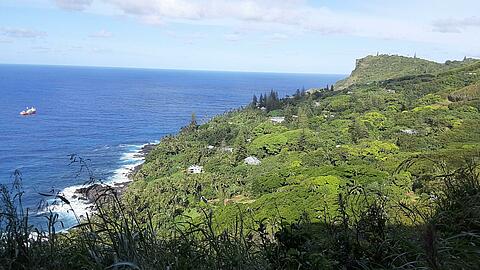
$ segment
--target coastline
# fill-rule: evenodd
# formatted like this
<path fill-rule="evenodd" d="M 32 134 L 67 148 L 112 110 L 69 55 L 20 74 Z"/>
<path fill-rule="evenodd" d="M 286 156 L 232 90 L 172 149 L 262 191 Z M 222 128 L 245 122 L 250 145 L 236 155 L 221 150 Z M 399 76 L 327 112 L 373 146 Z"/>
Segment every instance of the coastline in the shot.
<path fill-rule="evenodd" d="M 128 186 L 133 180 L 134 175 L 140 170 L 144 162 L 145 158 L 155 147 L 160 141 L 151 142 L 139 145 L 132 145 L 133 149 L 123 153 L 120 159 L 122 165 L 113 171 L 113 175 L 103 182 L 94 183 L 86 185 L 84 184 L 69 186 L 58 192 L 58 194 L 68 200 L 69 204 L 63 202 L 57 198 L 52 200 L 46 208 L 38 214 L 46 213 L 50 211 L 57 213 L 65 223 L 65 230 L 75 225 L 77 217 L 82 218 L 95 211 L 94 202 L 101 194 L 108 190 L 113 190 L 120 196 L 124 193 Z"/>
<path fill-rule="evenodd" d="M 129 153 L 124 153 L 124 159 L 130 161 L 134 160 L 137 161 L 131 164 L 125 165 L 115 171 L 115 175 L 108 181 L 104 183 L 96 183 L 80 188 L 76 189 L 73 196 L 78 199 L 85 200 L 91 205 L 97 199 L 99 195 L 108 190 L 112 189 L 120 196 L 124 193 L 130 183 L 133 182 L 133 178 L 143 165 L 145 158 L 155 147 L 159 143 L 148 143 L 141 145 L 140 149 L 135 152 Z"/>
<path fill-rule="evenodd" d="M 133 178 L 135 175 L 142 167 L 146 157 L 159 143 L 159 141 L 156 141 L 156 142 L 144 144 L 141 148 L 135 155 L 134 157 L 137 157 L 142 159 L 142 161 L 141 163 L 134 166 L 127 175 L 128 178 L 131 179 L 131 181 L 129 183 L 134 180 L 133 179 Z"/>

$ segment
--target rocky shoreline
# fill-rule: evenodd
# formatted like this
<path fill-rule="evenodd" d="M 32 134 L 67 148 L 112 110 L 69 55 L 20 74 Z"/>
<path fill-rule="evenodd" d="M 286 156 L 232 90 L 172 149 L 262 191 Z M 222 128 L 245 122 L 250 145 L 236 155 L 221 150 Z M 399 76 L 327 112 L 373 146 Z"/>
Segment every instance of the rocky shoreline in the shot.
<path fill-rule="evenodd" d="M 110 184 L 100 184 L 96 183 L 89 186 L 76 189 L 72 198 L 84 201 L 89 204 L 91 204 L 98 200 L 104 195 L 112 194 L 116 194 L 120 196 L 124 193 L 129 184 L 132 182 L 135 175 L 141 168 L 143 165 L 143 161 L 142 164 L 137 165 L 131 169 L 128 173 L 125 173 L 125 175 L 128 179 L 128 181 Z M 147 155 L 155 148 L 157 144 L 150 143 L 143 146 L 133 157 L 138 158 L 144 160 Z"/>
<path fill-rule="evenodd" d="M 155 143 L 151 143 L 144 145 L 138 152 L 138 153 L 134 155 L 134 157 L 143 159 L 144 161 L 145 157 L 158 145 Z M 128 178 L 132 181 L 133 181 L 133 178 L 138 171 L 142 168 L 143 164 L 143 161 L 142 164 L 136 165 L 127 175 Z"/>

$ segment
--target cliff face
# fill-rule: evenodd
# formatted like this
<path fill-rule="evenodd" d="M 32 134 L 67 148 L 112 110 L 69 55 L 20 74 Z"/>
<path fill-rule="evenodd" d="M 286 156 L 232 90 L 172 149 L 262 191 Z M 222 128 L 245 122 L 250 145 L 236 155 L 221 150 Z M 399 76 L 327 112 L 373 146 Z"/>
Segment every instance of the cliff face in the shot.
<path fill-rule="evenodd" d="M 444 64 L 434 62 L 418 58 L 393 55 L 381 55 L 377 56 L 369 56 L 356 60 L 356 66 L 349 77 L 336 83 L 335 85 L 335 89 L 340 90 L 347 88 L 354 84 L 363 84 L 371 82 L 400 78 L 406 76 L 411 76 L 425 74 L 434 74 L 470 63 L 475 60 L 470 59 L 466 59 L 463 61 L 448 61 Z"/>

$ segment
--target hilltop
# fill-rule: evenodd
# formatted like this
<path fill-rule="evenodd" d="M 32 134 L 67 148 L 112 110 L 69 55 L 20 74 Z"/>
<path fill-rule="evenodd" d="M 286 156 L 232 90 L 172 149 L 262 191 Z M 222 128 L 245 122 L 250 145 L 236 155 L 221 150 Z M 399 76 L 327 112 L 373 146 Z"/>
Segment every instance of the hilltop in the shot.
<path fill-rule="evenodd" d="M 371 56 L 372 55 L 356 60 L 356 66 L 349 77 L 336 83 L 335 85 L 335 89 L 342 90 L 354 84 L 362 84 L 382 81 L 390 79 L 400 78 L 406 76 L 411 76 L 425 74 L 435 74 L 473 62 L 473 59 L 466 59 L 463 61 L 448 61 L 442 64 L 414 57 L 415 58 L 395 55 L 383 55 Z"/>

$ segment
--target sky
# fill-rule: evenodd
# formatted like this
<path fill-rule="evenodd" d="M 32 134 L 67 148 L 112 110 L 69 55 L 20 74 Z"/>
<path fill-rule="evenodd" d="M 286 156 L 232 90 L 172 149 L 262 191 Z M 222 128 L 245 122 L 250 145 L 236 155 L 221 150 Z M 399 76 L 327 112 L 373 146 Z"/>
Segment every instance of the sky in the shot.
<path fill-rule="evenodd" d="M 480 58 L 480 0 L 408 0 L 398 1 L 376 0 L 311 1 L 301 0 L 0 0 L 0 64 L 35 64 L 126 67 L 201 70 L 346 74 L 354 68 L 355 60 L 370 54 L 396 54 L 419 57 L 439 62 L 466 57 Z"/>

